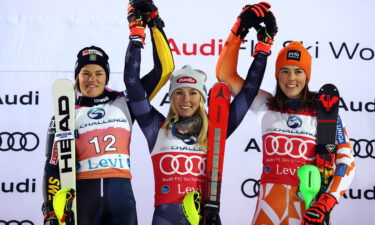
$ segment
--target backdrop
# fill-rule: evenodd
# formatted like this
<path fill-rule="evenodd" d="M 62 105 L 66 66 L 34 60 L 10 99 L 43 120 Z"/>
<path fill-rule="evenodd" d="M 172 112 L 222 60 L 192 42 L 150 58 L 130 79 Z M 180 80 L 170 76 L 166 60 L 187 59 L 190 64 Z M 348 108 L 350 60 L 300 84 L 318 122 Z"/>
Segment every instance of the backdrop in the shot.
<path fill-rule="evenodd" d="M 93 45 L 101 46 L 108 53 L 112 72 L 109 87 L 118 90 L 123 90 L 122 73 L 129 32 L 126 17 L 127 1 L 73 0 L 58 1 L 38 0 L 0 0 L 0 165 L 0 225 L 5 224 L 42 224 L 42 181 L 44 162 L 46 130 L 53 112 L 51 90 L 52 82 L 59 78 L 73 78 L 73 70 L 77 52 L 83 47 Z M 354 149 L 357 168 L 356 175 L 350 188 L 333 211 L 333 224 L 375 224 L 374 204 L 375 200 L 375 128 L 374 53 L 375 49 L 373 24 L 375 17 L 373 10 L 375 3 L 371 0 L 319 0 L 311 1 L 289 0 L 269 0 L 278 22 L 279 28 L 268 64 L 262 88 L 273 93 L 275 88 L 274 69 L 276 53 L 290 40 L 302 41 L 313 57 L 311 89 L 316 90 L 327 82 L 334 83 L 341 91 L 340 114 L 348 129 Z M 177 69 L 187 64 L 205 71 L 209 76 L 208 87 L 215 82 L 215 66 L 221 48 L 243 5 L 257 3 L 253 1 L 233 0 L 191 0 L 180 1 L 155 0 L 166 26 L 165 30 L 169 38 Z M 253 116 L 249 114 L 228 141 L 224 166 L 221 212 L 223 224 L 249 224 L 254 212 L 261 169 L 261 147 L 260 128 Z M 150 224 L 153 210 L 153 175 L 150 158 L 145 140 L 136 123 L 131 144 L 133 185 L 137 203 L 139 224 L 144 225 Z M 250 56 L 256 37 L 252 29 L 241 49 L 238 70 L 244 76 L 252 60 Z M 147 73 L 152 67 L 151 42 L 148 37 L 142 58 L 142 74 Z M 167 87 L 163 87 L 152 103 L 165 114 L 169 106 L 166 100 Z"/>

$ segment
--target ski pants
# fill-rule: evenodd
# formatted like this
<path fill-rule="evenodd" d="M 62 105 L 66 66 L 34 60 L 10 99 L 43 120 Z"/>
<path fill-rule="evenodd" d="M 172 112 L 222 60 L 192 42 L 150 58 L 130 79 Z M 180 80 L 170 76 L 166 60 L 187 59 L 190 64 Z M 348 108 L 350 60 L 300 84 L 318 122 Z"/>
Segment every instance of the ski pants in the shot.
<path fill-rule="evenodd" d="M 165 204 L 167 205 L 162 205 L 156 206 L 154 212 L 153 216 L 152 225 L 190 225 L 183 212 L 182 208 L 182 204 Z M 219 219 L 215 225 L 221 225 L 221 223 Z M 203 223 L 202 219 L 200 224 L 204 224 Z"/>
<path fill-rule="evenodd" d="M 102 178 L 100 179 L 93 179 L 77 180 L 77 207 L 78 225 L 137 225 L 136 205 L 133 193 L 130 179 L 122 178 Z"/>
<path fill-rule="evenodd" d="M 280 184 L 267 183 L 261 185 L 259 193 L 257 205 L 252 224 L 253 225 L 300 225 L 301 223 L 302 217 L 305 211 L 305 203 L 297 197 L 297 186 L 295 186 Z"/>

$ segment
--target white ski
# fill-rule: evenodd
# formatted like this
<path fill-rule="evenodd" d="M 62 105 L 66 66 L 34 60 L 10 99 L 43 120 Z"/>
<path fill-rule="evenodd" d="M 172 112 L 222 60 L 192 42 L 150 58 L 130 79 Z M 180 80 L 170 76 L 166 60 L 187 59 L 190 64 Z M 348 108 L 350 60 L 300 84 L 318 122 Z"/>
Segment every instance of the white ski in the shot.
<path fill-rule="evenodd" d="M 65 188 L 71 188 L 75 193 L 76 189 L 76 172 L 75 137 L 75 94 L 73 84 L 69 79 L 59 79 L 54 82 L 53 87 L 53 97 L 55 117 L 56 132 L 55 139 L 58 148 L 59 170 L 61 186 L 61 190 Z M 72 204 L 72 210 L 74 214 L 74 224 L 77 225 L 77 217 L 76 198 L 74 198 Z M 65 224 L 60 221 L 58 222 L 61 224 Z"/>

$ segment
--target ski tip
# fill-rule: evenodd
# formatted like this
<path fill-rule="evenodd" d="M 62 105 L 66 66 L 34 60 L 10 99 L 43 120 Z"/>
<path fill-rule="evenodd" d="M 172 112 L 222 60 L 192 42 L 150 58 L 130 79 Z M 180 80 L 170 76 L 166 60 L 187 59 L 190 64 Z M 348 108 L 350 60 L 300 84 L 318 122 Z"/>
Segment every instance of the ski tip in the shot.
<path fill-rule="evenodd" d="M 326 84 L 324 84 L 319 90 L 320 93 L 329 92 L 337 92 L 338 94 L 338 89 L 334 84 L 328 83 Z"/>

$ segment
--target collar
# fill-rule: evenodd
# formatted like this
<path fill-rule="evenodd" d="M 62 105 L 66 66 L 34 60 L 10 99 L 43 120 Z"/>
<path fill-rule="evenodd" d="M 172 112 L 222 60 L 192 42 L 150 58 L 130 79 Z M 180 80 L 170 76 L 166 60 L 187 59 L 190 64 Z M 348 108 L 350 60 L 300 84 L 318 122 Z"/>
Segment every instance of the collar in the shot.
<path fill-rule="evenodd" d="M 82 106 L 86 106 L 90 107 L 95 105 L 104 104 L 114 100 L 117 98 L 118 94 L 117 92 L 110 92 L 106 88 L 102 94 L 98 96 L 93 98 L 85 96 L 79 96 L 76 102 L 76 105 Z"/>
<path fill-rule="evenodd" d="M 287 102 L 287 108 L 291 110 L 297 111 L 298 107 L 299 108 L 301 101 L 300 99 L 288 99 Z"/>

